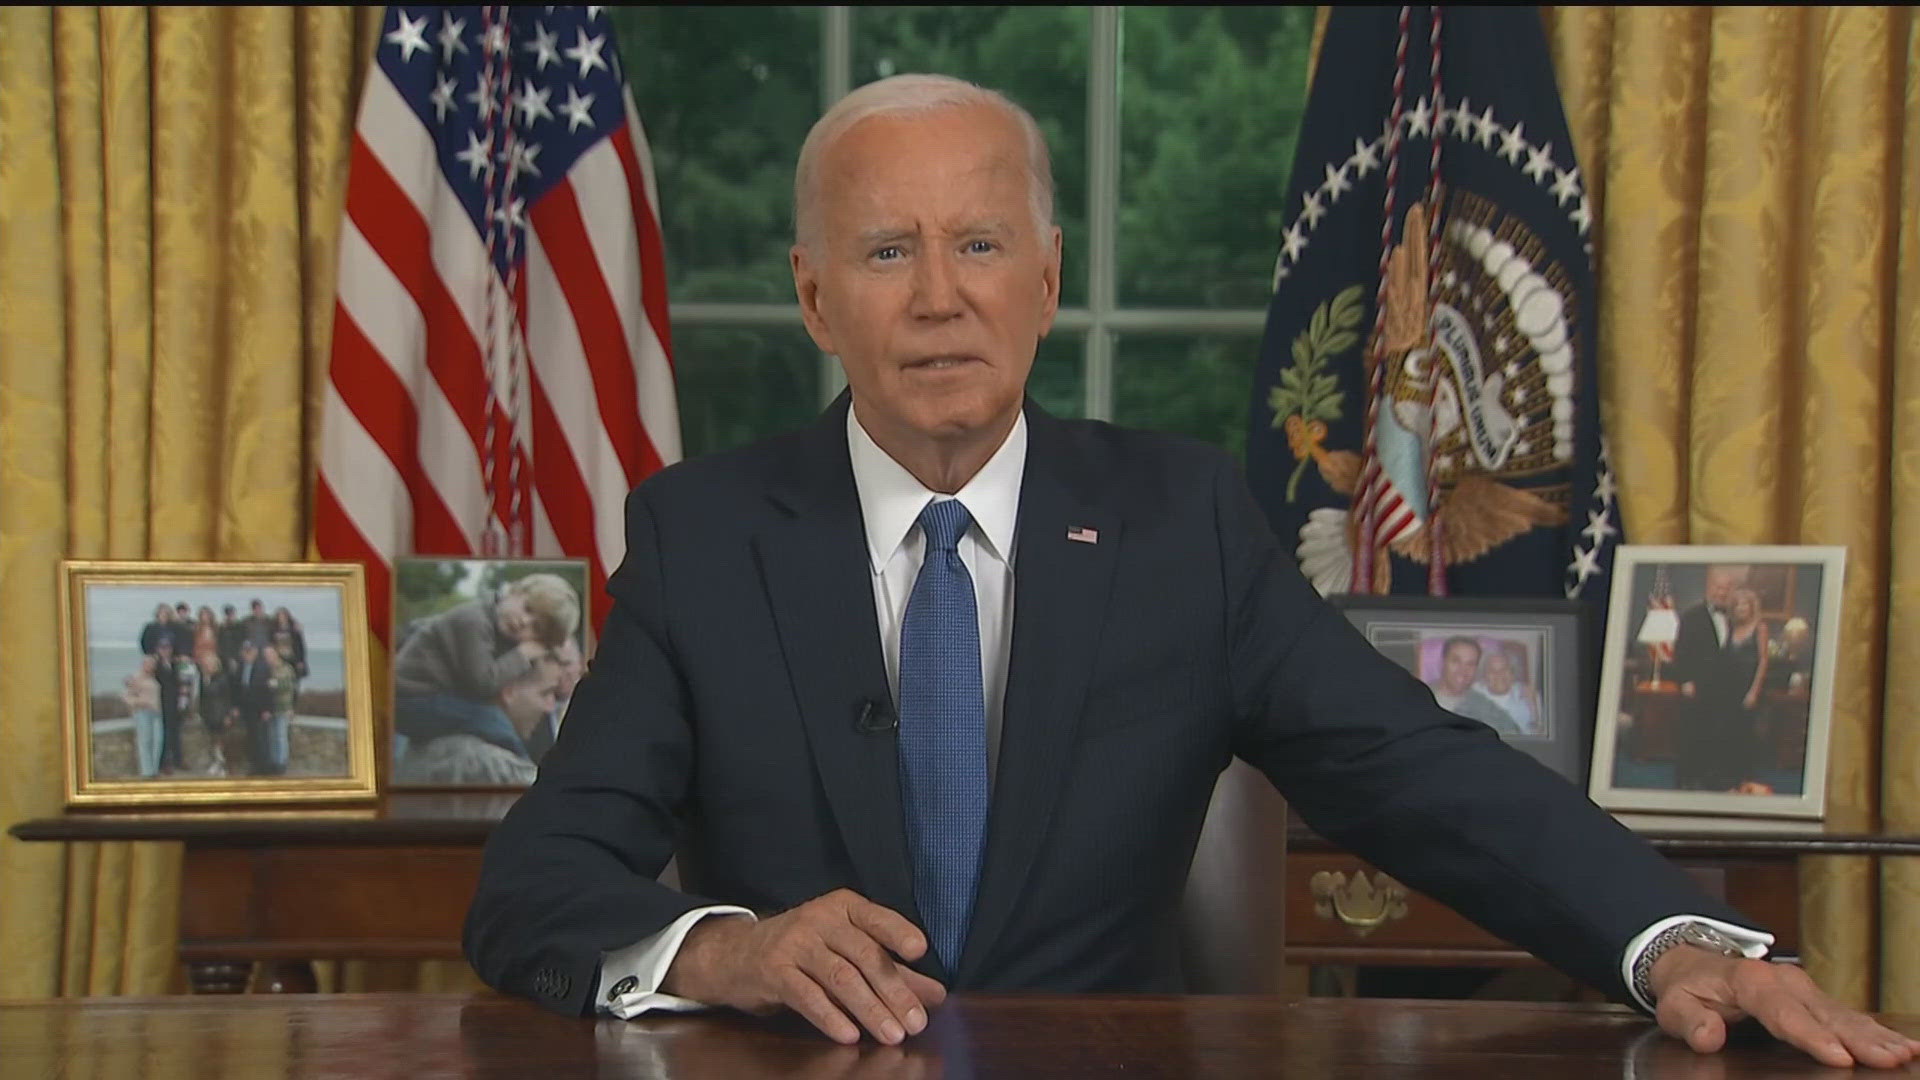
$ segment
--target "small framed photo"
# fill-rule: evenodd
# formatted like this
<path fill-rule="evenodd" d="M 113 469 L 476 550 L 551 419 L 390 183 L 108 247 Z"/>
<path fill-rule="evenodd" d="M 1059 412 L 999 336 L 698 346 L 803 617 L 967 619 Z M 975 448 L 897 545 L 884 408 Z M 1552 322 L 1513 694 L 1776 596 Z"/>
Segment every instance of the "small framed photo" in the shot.
<path fill-rule="evenodd" d="M 586 560 L 407 557 L 394 560 L 393 709 L 389 787 L 396 789 L 520 789 L 530 783 L 545 752 L 551 746 L 590 651 Z"/>
<path fill-rule="evenodd" d="M 376 792 L 364 570 L 355 564 L 122 562 L 66 561 L 60 569 L 61 654 L 68 804 L 78 807 L 234 806 L 372 800 Z"/>
<path fill-rule="evenodd" d="M 1617 812 L 1697 815 L 1699 827 L 1712 829 L 1714 817 L 1818 820 L 1823 816 L 1831 705 L 1838 643 L 1845 556 L 1844 547 L 1625 546 L 1616 555 L 1602 668 L 1590 793 L 1597 804 Z"/>
<path fill-rule="evenodd" d="M 1579 602 L 1548 598 L 1377 596 L 1339 595 L 1331 598 L 1376 649 L 1426 683 L 1444 708 L 1488 724 L 1506 740 L 1577 785 L 1585 781 L 1590 728 L 1591 664 L 1587 641 L 1585 609 Z"/>

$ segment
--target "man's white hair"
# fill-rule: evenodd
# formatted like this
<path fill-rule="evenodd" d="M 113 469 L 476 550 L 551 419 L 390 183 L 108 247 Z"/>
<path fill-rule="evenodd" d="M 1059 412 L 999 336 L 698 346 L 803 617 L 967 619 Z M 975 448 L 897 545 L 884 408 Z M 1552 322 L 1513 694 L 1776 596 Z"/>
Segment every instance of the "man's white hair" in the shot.
<path fill-rule="evenodd" d="M 1037 123 L 1027 110 L 1000 93 L 951 76 L 931 74 L 900 74 L 861 86 L 832 106 L 811 128 L 801 149 L 795 174 L 795 227 L 797 243 L 811 248 L 817 239 L 818 159 L 830 143 L 862 121 L 877 116 L 917 116 L 940 109 L 981 105 L 1003 109 L 1016 119 L 1025 137 L 1030 185 L 1030 200 L 1036 233 L 1043 238 L 1053 223 L 1054 187 L 1047 144 Z"/>

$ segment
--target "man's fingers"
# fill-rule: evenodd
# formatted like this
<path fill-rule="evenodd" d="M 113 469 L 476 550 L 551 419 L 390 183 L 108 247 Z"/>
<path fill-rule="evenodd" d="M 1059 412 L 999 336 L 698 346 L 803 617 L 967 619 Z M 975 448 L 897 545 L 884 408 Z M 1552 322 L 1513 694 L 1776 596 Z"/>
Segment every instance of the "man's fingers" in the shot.
<path fill-rule="evenodd" d="M 1717 1011 L 1689 993 L 1673 993 L 1665 996 L 1657 1003 L 1656 1018 L 1662 1028 L 1672 1035 L 1685 1041 L 1692 1050 L 1702 1053 L 1713 1053 L 1720 1049 L 1725 1042 L 1727 1031 L 1725 1018 Z"/>
<path fill-rule="evenodd" d="M 906 1033 L 903 1025 L 869 983 L 867 976 L 858 965 L 823 942 L 820 948 L 808 952 L 800 961 L 801 970 L 855 1020 L 878 1040 L 889 1045 L 900 1043 Z"/>
<path fill-rule="evenodd" d="M 903 966 L 900 969 L 902 979 L 923 1005 L 929 1008 L 936 1006 L 944 1002 L 947 992 L 945 986 L 937 980 Z"/>
<path fill-rule="evenodd" d="M 849 903 L 847 914 L 850 922 L 897 956 L 910 962 L 920 959 L 926 952 L 927 941 L 923 933 L 906 917 L 880 904 L 855 896 Z"/>
<path fill-rule="evenodd" d="M 1854 1057 L 1826 1023 L 1816 1016 L 1802 1000 L 1780 993 L 1769 993 L 1748 1010 L 1777 1038 L 1801 1048 L 1823 1064 L 1838 1068 L 1848 1068 L 1855 1064 Z"/>
<path fill-rule="evenodd" d="M 926 1027 L 927 1015 L 921 999 L 907 984 L 902 974 L 909 971 L 873 938 L 859 929 L 849 925 L 840 928 L 826 937 L 828 947 L 855 966 L 865 981 L 906 1034 L 916 1034 Z M 892 1043 L 899 1040 L 881 1036 L 883 1042 Z"/>
<path fill-rule="evenodd" d="M 1861 1014 L 1841 1013 L 1827 1018 L 1827 1026 L 1836 1033 L 1847 1051 L 1860 1063 L 1879 1068 L 1890 1068 L 1905 1064 L 1914 1059 L 1915 1051 L 1909 1040 Z"/>
<path fill-rule="evenodd" d="M 788 968 L 778 980 L 781 998 L 788 1007 L 809 1021 L 819 1030 L 838 1043 L 849 1044 L 859 1041 L 859 1029 L 833 1002 L 827 993 L 806 973 L 796 968 Z"/>

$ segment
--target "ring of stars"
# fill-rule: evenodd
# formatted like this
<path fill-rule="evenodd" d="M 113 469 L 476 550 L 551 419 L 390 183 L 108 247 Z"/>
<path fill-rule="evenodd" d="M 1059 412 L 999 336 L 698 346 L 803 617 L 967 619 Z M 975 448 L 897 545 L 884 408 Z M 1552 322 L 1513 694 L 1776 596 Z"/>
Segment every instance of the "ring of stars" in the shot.
<path fill-rule="evenodd" d="M 1525 135 L 1523 122 L 1508 127 L 1500 123 L 1490 105 L 1476 115 L 1469 101 L 1463 98 L 1457 107 L 1436 109 L 1424 95 L 1402 116 L 1403 138 L 1410 139 L 1449 135 L 1493 152 L 1552 195 L 1582 239 L 1587 238 L 1593 223 L 1592 209 L 1578 167 L 1563 169 L 1556 165 L 1552 143 L 1536 144 Z M 1281 249 L 1275 265 L 1273 284 L 1276 289 L 1307 249 L 1312 231 L 1356 182 L 1384 165 L 1384 151 L 1390 132 L 1384 129 L 1371 141 L 1355 140 L 1353 152 L 1339 165 L 1327 164 L 1322 182 L 1302 195 L 1302 204 L 1282 234 Z M 1591 241 L 1584 246 L 1591 258 Z"/>

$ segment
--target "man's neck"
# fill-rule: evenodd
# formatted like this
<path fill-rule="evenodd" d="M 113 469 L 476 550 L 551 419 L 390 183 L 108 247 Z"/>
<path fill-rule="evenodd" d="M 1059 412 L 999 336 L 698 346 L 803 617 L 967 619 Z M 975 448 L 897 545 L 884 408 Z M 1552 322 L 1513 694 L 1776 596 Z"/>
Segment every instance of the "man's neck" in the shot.
<path fill-rule="evenodd" d="M 958 492 L 984 467 L 1005 441 L 1019 415 L 1018 408 L 998 422 L 950 439 L 932 440 L 918 434 L 909 435 L 870 422 L 856 400 L 853 405 L 856 420 L 876 445 L 930 491 L 948 495 Z"/>

